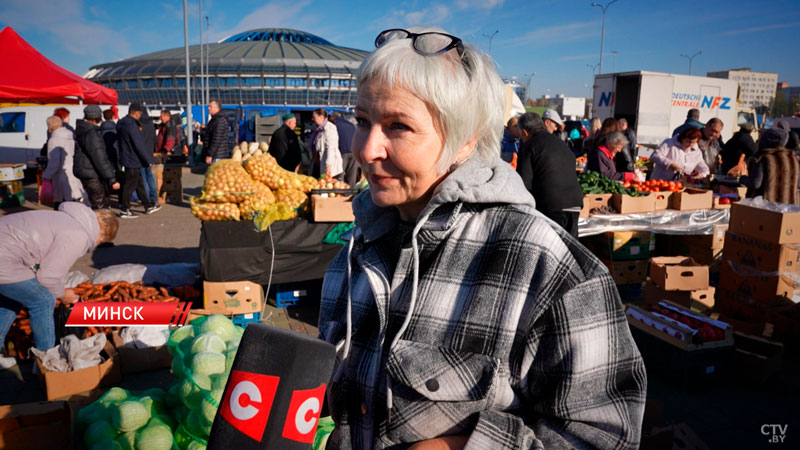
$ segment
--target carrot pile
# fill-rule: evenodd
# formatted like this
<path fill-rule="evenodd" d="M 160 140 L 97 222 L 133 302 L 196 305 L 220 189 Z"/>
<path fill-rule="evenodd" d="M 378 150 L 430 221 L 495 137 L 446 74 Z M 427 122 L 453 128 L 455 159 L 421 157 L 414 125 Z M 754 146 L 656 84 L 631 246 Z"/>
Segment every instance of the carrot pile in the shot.
<path fill-rule="evenodd" d="M 81 283 L 73 289 L 83 302 L 163 302 L 178 301 L 178 298 L 170 295 L 166 288 L 145 287 L 142 282 L 131 283 L 124 281 L 117 281 L 109 283 L 94 285 L 88 282 Z"/>

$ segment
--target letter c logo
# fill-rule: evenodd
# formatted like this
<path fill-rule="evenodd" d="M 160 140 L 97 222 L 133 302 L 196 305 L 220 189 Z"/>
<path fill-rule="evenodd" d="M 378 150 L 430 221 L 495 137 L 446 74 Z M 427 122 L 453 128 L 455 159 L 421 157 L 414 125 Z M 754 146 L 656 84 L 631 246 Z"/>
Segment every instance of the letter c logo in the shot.
<path fill-rule="evenodd" d="M 316 417 L 320 411 L 320 401 L 316 398 L 307 398 L 300 406 L 295 417 L 295 426 L 300 433 L 304 435 L 310 433 L 316 425 L 317 421 Z M 311 420 L 305 420 L 309 412 L 312 412 Z"/>
<path fill-rule="evenodd" d="M 235 418 L 244 421 L 252 418 L 258 413 L 259 409 L 251 405 L 242 406 L 241 397 L 245 395 L 249 396 L 249 401 L 253 403 L 261 403 L 261 393 L 256 385 L 249 381 L 242 381 L 233 388 L 230 399 L 230 406 L 231 412 Z"/>
<path fill-rule="evenodd" d="M 286 439 L 309 444 L 313 443 L 321 409 L 325 394 L 325 383 L 317 388 L 306 390 L 297 390 L 293 391 L 282 434 L 282 437 Z"/>

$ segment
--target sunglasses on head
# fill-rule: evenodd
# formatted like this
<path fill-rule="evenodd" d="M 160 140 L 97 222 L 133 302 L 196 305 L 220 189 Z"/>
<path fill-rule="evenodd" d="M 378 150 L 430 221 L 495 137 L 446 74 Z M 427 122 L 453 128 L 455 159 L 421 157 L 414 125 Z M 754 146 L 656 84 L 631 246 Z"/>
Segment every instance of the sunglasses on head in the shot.
<path fill-rule="evenodd" d="M 380 32 L 375 41 L 375 46 L 378 48 L 391 41 L 399 39 L 412 39 L 412 46 L 416 52 L 424 56 L 434 56 L 443 54 L 451 50 L 455 49 L 468 76 L 471 76 L 471 69 L 468 62 L 465 57 L 465 49 L 462 41 L 460 38 L 444 33 L 436 32 L 413 33 L 403 29 L 390 29 Z"/>

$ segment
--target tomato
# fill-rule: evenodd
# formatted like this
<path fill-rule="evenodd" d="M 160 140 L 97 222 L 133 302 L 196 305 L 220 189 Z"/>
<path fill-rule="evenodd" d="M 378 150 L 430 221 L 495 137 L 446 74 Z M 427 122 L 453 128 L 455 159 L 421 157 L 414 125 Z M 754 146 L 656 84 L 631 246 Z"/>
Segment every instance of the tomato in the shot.
<path fill-rule="evenodd" d="M 625 188 L 629 188 L 631 187 L 631 183 L 627 181 L 623 183 L 623 187 Z"/>
<path fill-rule="evenodd" d="M 679 189 L 683 189 L 683 187 L 684 187 L 682 182 L 678 182 L 677 181 L 676 186 Z"/>

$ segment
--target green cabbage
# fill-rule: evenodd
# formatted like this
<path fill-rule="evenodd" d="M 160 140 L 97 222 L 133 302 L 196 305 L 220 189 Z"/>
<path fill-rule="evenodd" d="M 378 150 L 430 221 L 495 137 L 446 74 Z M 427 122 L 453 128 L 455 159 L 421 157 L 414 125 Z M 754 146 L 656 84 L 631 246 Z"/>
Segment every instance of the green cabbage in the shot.
<path fill-rule="evenodd" d="M 150 415 L 145 405 L 137 401 L 125 401 L 115 406 L 112 410 L 112 423 L 116 429 L 122 432 L 127 432 L 136 430 L 143 426 L 148 422 Z"/>
<path fill-rule="evenodd" d="M 115 440 L 108 438 L 106 438 L 94 444 L 91 448 L 91 450 L 124 450 L 120 443 Z"/>
<path fill-rule="evenodd" d="M 116 439 L 117 435 L 117 432 L 109 422 L 105 421 L 98 421 L 91 424 L 84 433 L 84 443 L 87 448 L 91 448 L 96 443 L 108 438 L 112 439 Z"/>
<path fill-rule="evenodd" d="M 123 433 L 118 436 L 117 441 L 120 445 L 123 450 L 135 450 L 135 442 L 136 434 L 135 430 L 130 432 Z"/>
<path fill-rule="evenodd" d="M 116 387 L 113 387 L 110 389 L 98 399 L 98 401 L 107 405 L 113 404 L 127 399 L 129 395 L 128 391 L 124 389 Z"/>
<path fill-rule="evenodd" d="M 194 328 L 191 326 L 185 325 L 187 326 L 182 326 L 173 331 L 169 339 L 176 343 L 180 343 L 184 340 L 193 338 L 195 336 L 194 332 Z"/>
<path fill-rule="evenodd" d="M 213 423 L 214 419 L 223 395 L 223 389 L 214 389 L 209 395 L 216 403 L 212 403 L 209 399 L 204 397 L 201 403 L 201 413 L 204 419 L 210 423 Z"/>
<path fill-rule="evenodd" d="M 192 440 L 187 447 L 186 450 L 206 450 L 206 445 L 204 445 L 198 442 L 199 441 Z"/>
<path fill-rule="evenodd" d="M 98 421 L 104 421 L 111 422 L 111 414 L 106 405 L 98 402 L 96 402 L 80 409 L 77 416 L 78 423 L 82 425 L 89 425 Z"/>
<path fill-rule="evenodd" d="M 217 335 L 222 338 L 223 341 L 228 341 L 233 339 L 237 336 L 240 336 L 239 332 L 231 320 L 224 316 L 216 314 L 206 317 L 204 321 L 200 323 L 195 332 L 199 334 L 207 332 L 213 332 Z"/>
<path fill-rule="evenodd" d="M 222 353 L 226 350 L 226 344 L 219 336 L 211 332 L 206 332 L 196 337 L 192 343 L 191 350 L 192 353 L 196 353 L 206 351 Z"/>
<path fill-rule="evenodd" d="M 173 435 L 169 428 L 161 425 L 157 425 L 153 426 L 148 426 L 138 431 L 136 437 L 136 450 L 170 450 L 173 445 Z"/>
<path fill-rule="evenodd" d="M 209 375 L 221 373 L 225 371 L 226 358 L 222 353 L 201 351 L 202 352 L 196 353 L 192 359 L 191 370 L 196 373 L 205 375 Z"/>

